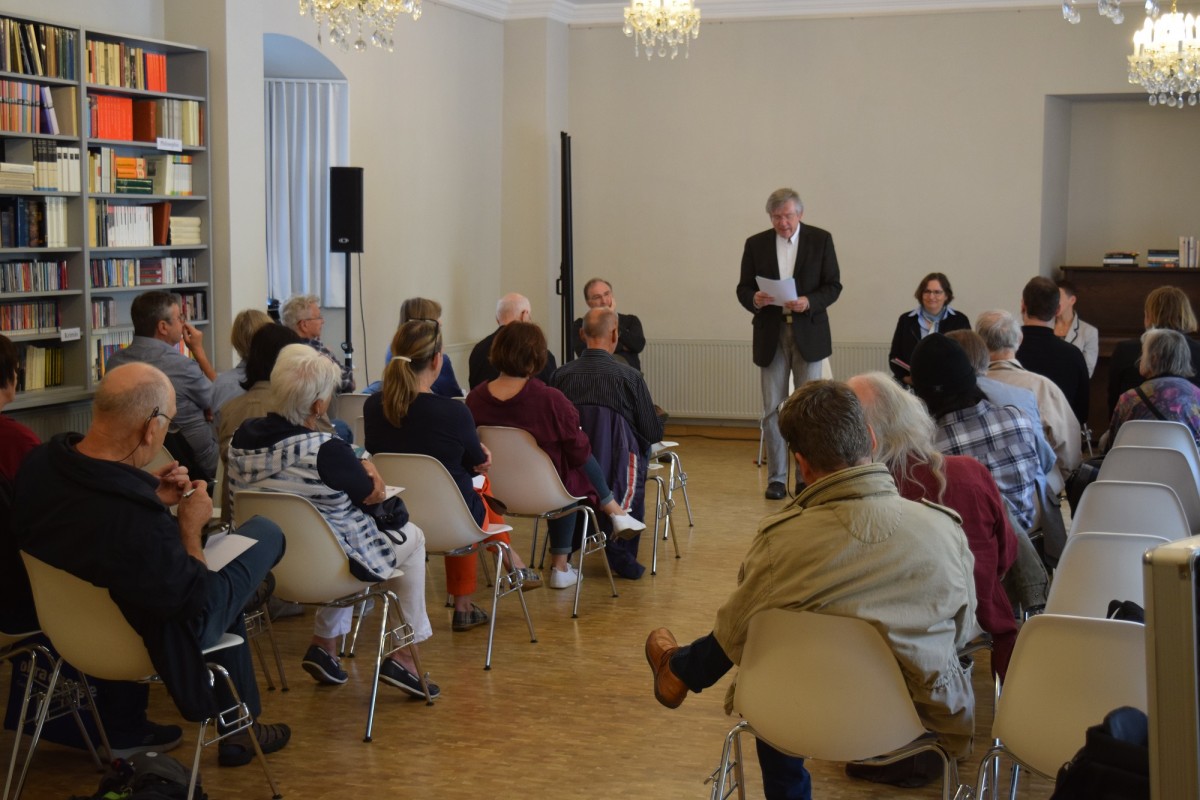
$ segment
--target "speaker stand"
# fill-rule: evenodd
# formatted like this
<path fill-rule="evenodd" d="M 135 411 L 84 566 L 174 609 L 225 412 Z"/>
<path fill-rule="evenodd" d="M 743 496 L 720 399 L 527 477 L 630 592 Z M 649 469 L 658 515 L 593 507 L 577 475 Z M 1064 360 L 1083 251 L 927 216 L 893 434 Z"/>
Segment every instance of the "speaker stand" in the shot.
<path fill-rule="evenodd" d="M 353 357 L 354 349 L 352 341 L 352 276 L 351 253 L 346 251 L 345 255 L 345 339 L 341 344 L 341 348 L 345 354 L 344 361 L 346 369 L 353 374 Z"/>

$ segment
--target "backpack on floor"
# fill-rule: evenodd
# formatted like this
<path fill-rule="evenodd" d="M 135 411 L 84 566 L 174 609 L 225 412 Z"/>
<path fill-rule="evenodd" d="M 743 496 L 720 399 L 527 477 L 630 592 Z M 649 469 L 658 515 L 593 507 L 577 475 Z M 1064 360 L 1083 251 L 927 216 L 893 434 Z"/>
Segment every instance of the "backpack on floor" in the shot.
<path fill-rule="evenodd" d="M 1058 771 L 1055 791 L 1050 800 L 1149 800 L 1149 770 L 1148 719 L 1146 713 L 1131 707 L 1121 707 L 1107 714 L 1102 724 L 1087 729 L 1085 746 Z"/>
<path fill-rule="evenodd" d="M 137 753 L 126 759 L 114 759 L 95 794 L 84 797 L 72 797 L 71 800 L 188 800 L 187 791 L 190 775 L 186 767 L 170 755 L 154 752 Z M 191 800 L 208 800 L 198 781 Z"/>

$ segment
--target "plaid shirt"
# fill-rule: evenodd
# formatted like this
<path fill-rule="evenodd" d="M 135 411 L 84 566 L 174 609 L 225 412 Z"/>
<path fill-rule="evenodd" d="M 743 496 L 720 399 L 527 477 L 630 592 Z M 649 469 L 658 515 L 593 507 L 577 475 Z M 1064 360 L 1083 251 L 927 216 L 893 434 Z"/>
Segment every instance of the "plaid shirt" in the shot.
<path fill-rule="evenodd" d="M 355 391 L 355 382 L 352 370 L 342 363 L 338 361 L 337 357 L 327 348 L 321 340 L 317 339 L 304 339 L 303 342 L 311 346 L 338 366 L 341 371 L 341 381 L 338 389 L 338 393 L 350 393 Z"/>
<path fill-rule="evenodd" d="M 1026 531 L 1032 528 L 1035 516 L 1037 484 L 1040 468 L 1033 424 L 1013 407 L 997 407 L 985 399 L 973 407 L 947 413 L 939 418 L 936 445 L 943 454 L 972 456 L 988 468 L 1013 516 Z"/>

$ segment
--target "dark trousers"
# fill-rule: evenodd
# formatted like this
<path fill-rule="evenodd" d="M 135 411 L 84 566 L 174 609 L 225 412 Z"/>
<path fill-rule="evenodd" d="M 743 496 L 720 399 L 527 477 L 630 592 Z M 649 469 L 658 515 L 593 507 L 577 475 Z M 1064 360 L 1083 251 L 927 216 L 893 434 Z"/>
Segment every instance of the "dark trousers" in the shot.
<path fill-rule="evenodd" d="M 681 647 L 670 658 L 670 669 L 687 685 L 690 691 L 698 693 L 715 683 L 734 665 L 711 633 L 689 644 Z M 787 755 L 756 739 L 756 747 L 767 800 L 811 800 L 811 778 L 804 765 L 804 759 Z"/>

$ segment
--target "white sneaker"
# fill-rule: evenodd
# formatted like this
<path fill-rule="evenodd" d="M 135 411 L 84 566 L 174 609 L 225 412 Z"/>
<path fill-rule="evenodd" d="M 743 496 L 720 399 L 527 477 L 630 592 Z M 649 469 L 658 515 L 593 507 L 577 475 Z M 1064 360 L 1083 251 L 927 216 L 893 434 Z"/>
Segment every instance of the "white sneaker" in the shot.
<path fill-rule="evenodd" d="M 614 535 L 619 538 L 626 539 L 631 538 L 646 528 L 645 524 L 629 514 L 610 515 Z"/>
<path fill-rule="evenodd" d="M 553 589 L 565 589 L 575 585 L 578 581 L 578 571 L 568 563 L 566 572 L 551 568 L 549 571 L 549 586 Z"/>

